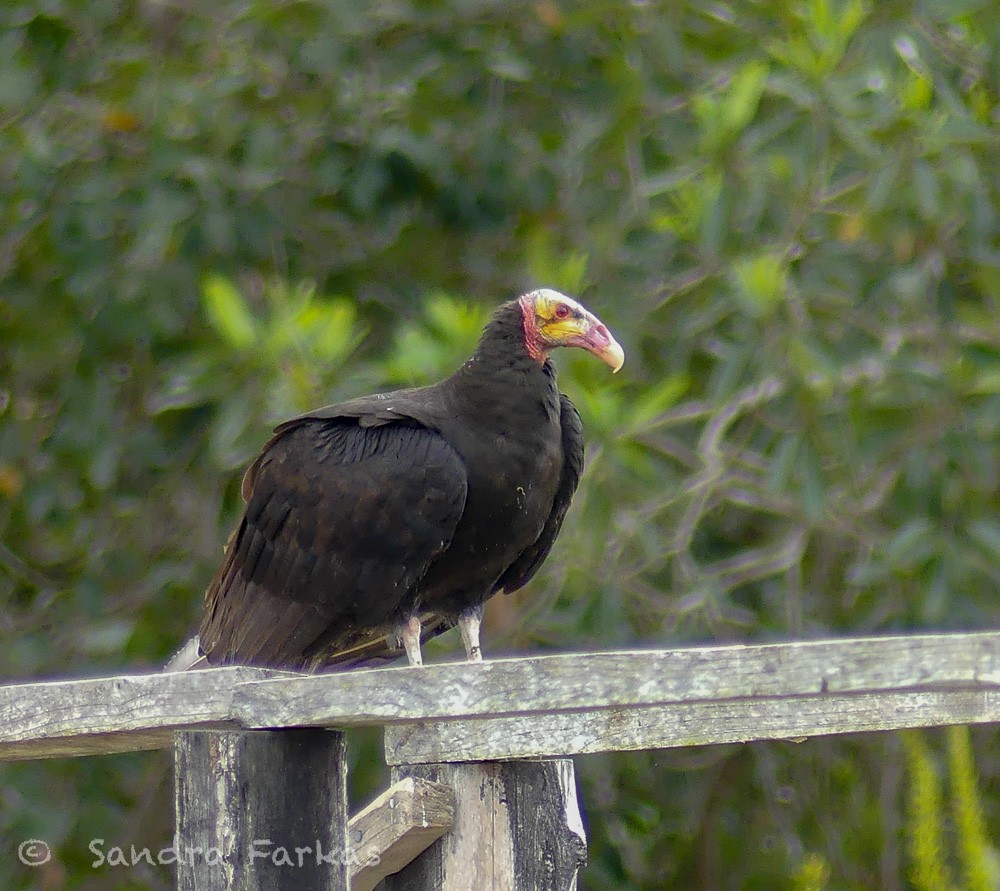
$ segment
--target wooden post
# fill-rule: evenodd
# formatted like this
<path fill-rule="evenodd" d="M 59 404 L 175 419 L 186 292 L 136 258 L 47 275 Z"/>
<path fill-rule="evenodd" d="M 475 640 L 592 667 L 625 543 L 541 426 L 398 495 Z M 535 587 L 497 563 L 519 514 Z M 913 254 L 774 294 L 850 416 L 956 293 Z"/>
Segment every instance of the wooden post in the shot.
<path fill-rule="evenodd" d="M 452 786 L 455 793 L 455 821 L 452 830 L 407 866 L 385 880 L 386 891 L 467 891 L 472 888 L 488 891 L 574 891 L 578 869 L 586 862 L 586 837 L 578 805 L 573 761 L 565 759 L 397 766 L 393 771 L 393 780 L 413 776 Z"/>
<path fill-rule="evenodd" d="M 348 891 L 348 867 L 351 853 L 347 845 L 346 763 L 343 734 L 319 729 L 293 729 L 277 731 L 187 731 L 178 733 L 175 742 L 175 774 L 177 889 L 184 891 Z"/>

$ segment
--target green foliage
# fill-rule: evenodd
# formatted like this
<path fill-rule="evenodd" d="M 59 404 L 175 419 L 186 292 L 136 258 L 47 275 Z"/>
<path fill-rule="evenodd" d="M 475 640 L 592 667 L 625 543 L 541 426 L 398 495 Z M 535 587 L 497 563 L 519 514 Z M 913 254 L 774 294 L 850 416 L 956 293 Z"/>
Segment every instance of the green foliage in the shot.
<path fill-rule="evenodd" d="M 821 856 L 814 854 L 808 854 L 803 859 L 793 878 L 793 885 L 794 891 L 824 891 L 829 885 L 831 871 L 828 863 Z"/>
<path fill-rule="evenodd" d="M 701 138 L 701 150 L 708 155 L 719 153 L 730 146 L 744 131 L 756 115 L 761 98 L 764 92 L 768 74 L 768 65 L 760 61 L 753 61 L 745 64 L 733 74 L 730 82 L 723 88 L 715 89 L 692 97 L 691 107 Z"/>
<path fill-rule="evenodd" d="M 969 728 L 962 726 L 954 726 L 947 729 L 947 748 L 949 771 L 952 788 L 952 810 L 954 815 L 956 838 L 964 880 L 964 887 L 970 891 L 989 891 L 997 886 L 1000 877 L 997 873 L 994 851 L 987 838 L 982 804 L 977 788 L 977 778 Z"/>
<path fill-rule="evenodd" d="M 943 889 L 961 887 L 970 891 L 986 891 L 996 887 L 999 877 L 996 852 L 986 833 L 983 800 L 979 789 L 970 730 L 962 725 L 946 729 L 946 765 L 951 787 L 950 820 L 944 805 L 942 783 L 938 775 L 938 762 L 925 734 L 916 730 L 901 734 L 905 748 L 910 782 L 907 813 L 908 842 L 911 861 L 910 873 L 914 886 L 920 889 Z M 961 886 L 953 885 L 949 863 L 949 839 L 963 879 Z"/>
<path fill-rule="evenodd" d="M 209 275 L 202 284 L 203 300 L 209 322 L 218 334 L 231 347 L 237 350 L 245 350 L 255 344 L 258 339 L 257 325 L 246 302 L 234 284 L 220 275 Z"/>
<path fill-rule="evenodd" d="M 772 312 L 785 298 L 788 285 L 788 269 L 786 263 L 782 257 L 772 253 L 766 253 L 734 261 L 732 271 L 737 297 L 742 301 L 749 312 L 755 315 L 762 315 Z"/>
<path fill-rule="evenodd" d="M 396 386 L 410 386 L 428 384 L 449 374 L 466 360 L 475 348 L 479 335 L 489 316 L 488 310 L 481 305 L 463 301 L 442 293 L 430 294 L 424 306 L 423 318 L 401 327 L 396 334 L 393 346 L 382 370 L 387 381 Z"/>
<path fill-rule="evenodd" d="M 583 354 L 556 356 L 563 386 L 580 408 L 589 436 L 586 475 L 552 556 L 528 590 L 490 605 L 486 638 L 490 651 L 649 645 L 933 629 L 996 627 L 1000 564 L 1000 183 L 995 166 L 1000 34 L 987 3 L 808 1 L 787 3 L 477 4 L 234 3 L 194 6 L 15 0 L 0 11 L 0 498 L 0 671 L 9 679 L 156 667 L 194 627 L 202 593 L 237 514 L 239 476 L 276 421 L 322 403 L 441 377 L 466 358 L 492 305 L 526 287 L 545 284 L 578 294 L 617 332 L 628 358 L 617 377 Z M 592 847 L 585 888 L 828 887 L 863 890 L 948 868 L 949 849 L 968 887 L 983 887 L 1000 823 L 995 733 L 976 731 L 979 782 L 961 745 L 951 748 L 954 826 L 932 844 L 943 806 L 919 742 L 869 738 L 580 759 Z M 88 868 L 90 833 L 129 843 L 138 832 L 158 846 L 171 836 L 160 760 L 138 757 L 9 767 L 0 774 L 0 836 L 8 853 L 28 834 L 54 842 L 51 886 L 105 888 L 115 881 L 169 887 L 163 874 L 111 877 Z M 360 736 L 353 766 L 359 796 L 377 784 L 378 744 Z M 0 887 L 32 888 L 41 878 L 0 857 Z M 903 765 L 921 779 L 920 805 L 904 806 Z M 902 852 L 921 830 L 921 861 Z"/>
<path fill-rule="evenodd" d="M 920 731 L 907 731 L 902 734 L 910 776 L 910 791 L 908 805 L 909 851 L 912 862 L 910 876 L 915 886 L 922 891 L 939 891 L 953 887 L 946 859 L 946 851 L 942 821 L 943 807 L 941 783 L 937 776 L 934 762 Z"/>

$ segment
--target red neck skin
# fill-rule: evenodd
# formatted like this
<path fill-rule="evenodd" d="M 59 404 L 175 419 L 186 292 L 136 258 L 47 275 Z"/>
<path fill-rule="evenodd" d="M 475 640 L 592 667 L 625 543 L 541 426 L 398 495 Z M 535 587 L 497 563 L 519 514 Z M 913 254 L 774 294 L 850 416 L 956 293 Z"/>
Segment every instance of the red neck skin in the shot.
<path fill-rule="evenodd" d="M 548 347 L 542 340 L 537 329 L 535 311 L 527 297 L 522 297 L 519 301 L 523 322 L 525 348 L 530 356 L 543 366 L 548 357 Z"/>

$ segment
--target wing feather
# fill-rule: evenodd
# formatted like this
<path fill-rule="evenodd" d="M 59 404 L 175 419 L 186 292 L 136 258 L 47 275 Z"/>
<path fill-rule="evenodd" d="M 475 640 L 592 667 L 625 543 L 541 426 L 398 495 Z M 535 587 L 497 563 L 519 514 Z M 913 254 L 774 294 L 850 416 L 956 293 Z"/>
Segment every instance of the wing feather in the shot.
<path fill-rule="evenodd" d="M 406 609 L 415 608 L 416 586 L 432 561 L 447 548 L 464 508 L 467 485 L 465 466 L 455 451 L 440 435 L 408 418 L 365 428 L 356 417 L 305 417 L 281 426 L 244 477 L 245 511 L 220 568 L 206 592 L 206 610 L 200 634 L 202 648 L 212 663 L 243 663 L 293 667 L 309 664 L 318 649 L 382 632 Z"/>
<path fill-rule="evenodd" d="M 564 456 L 559 483 L 552 507 L 538 539 L 517 558 L 496 583 L 494 590 L 516 591 L 532 578 L 546 558 L 558 534 L 582 473 L 584 462 L 584 440 L 582 423 L 577 411 L 567 396 L 561 395 L 560 413 L 562 446 Z M 337 647 L 316 653 L 314 667 L 336 665 L 351 667 L 376 664 L 401 656 L 401 648 L 393 646 L 384 636 L 366 632 L 360 632 L 348 638 L 340 639 Z M 422 642 L 452 628 L 452 620 L 434 612 L 428 611 L 421 614 Z"/>
<path fill-rule="evenodd" d="M 495 585 L 494 590 L 510 593 L 519 589 L 532 578 L 546 558 L 560 530 L 563 521 L 579 482 L 584 463 L 584 440 L 583 427 L 578 411 L 567 396 L 560 394 L 561 400 L 560 412 L 561 432 L 564 459 L 559 483 L 550 513 L 537 540 L 521 554 L 504 573 Z"/>

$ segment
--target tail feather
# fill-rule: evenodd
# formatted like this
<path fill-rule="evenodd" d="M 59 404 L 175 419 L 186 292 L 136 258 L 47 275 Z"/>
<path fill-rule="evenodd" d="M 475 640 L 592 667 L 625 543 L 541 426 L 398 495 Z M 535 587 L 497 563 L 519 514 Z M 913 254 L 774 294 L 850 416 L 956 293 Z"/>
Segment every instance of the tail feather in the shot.
<path fill-rule="evenodd" d="M 208 667 L 207 659 L 201 652 L 199 639 L 197 635 L 187 641 L 181 648 L 166 664 L 162 670 L 166 673 L 183 671 Z"/>
<path fill-rule="evenodd" d="M 347 640 L 340 637 L 335 646 L 316 648 L 294 666 L 294 670 L 321 671 L 325 669 L 346 669 L 378 666 L 394 661 L 405 655 L 400 642 L 389 640 L 384 633 L 374 631 L 361 633 Z M 176 672 L 209 668 L 211 663 L 201 649 L 199 636 L 195 635 L 187 641 L 164 666 L 162 672 Z M 452 621 L 433 613 L 426 613 L 420 616 L 422 624 L 421 643 L 425 642 L 452 627 Z"/>

